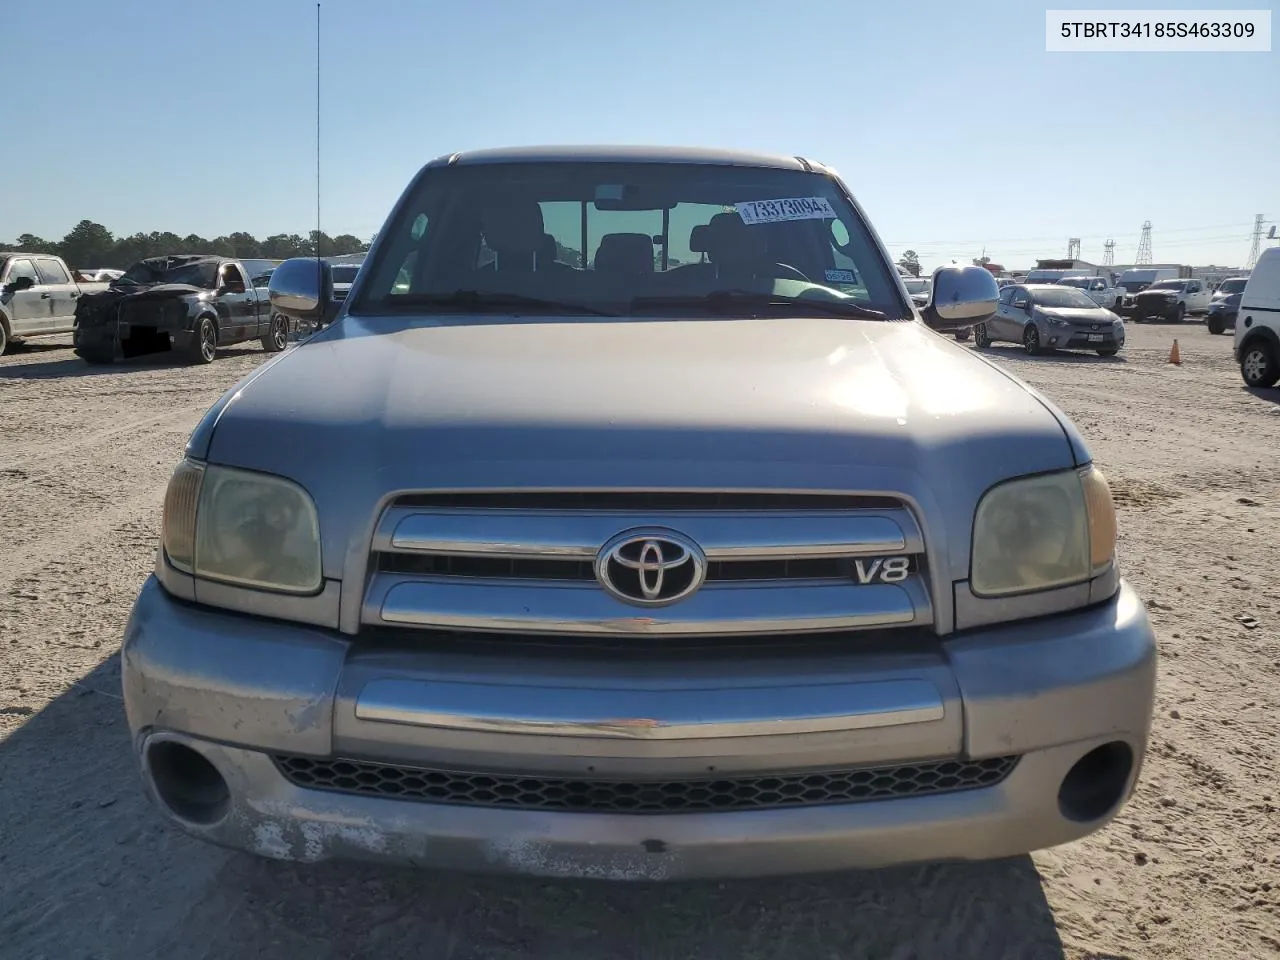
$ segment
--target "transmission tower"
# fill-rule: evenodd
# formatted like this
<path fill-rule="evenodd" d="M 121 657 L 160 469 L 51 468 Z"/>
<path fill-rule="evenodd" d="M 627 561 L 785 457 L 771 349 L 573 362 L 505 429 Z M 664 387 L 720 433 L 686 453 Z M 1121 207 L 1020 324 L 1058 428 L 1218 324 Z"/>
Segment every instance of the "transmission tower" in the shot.
<path fill-rule="evenodd" d="M 1264 218 L 1264 214 L 1256 214 L 1249 256 L 1245 269 L 1252 270 L 1256 264 L 1259 256 L 1260 250 Z"/>
<path fill-rule="evenodd" d="M 1140 265 L 1152 263 L 1152 250 L 1151 239 L 1152 225 L 1150 220 L 1143 222 L 1140 241 L 1134 263 Z"/>
<path fill-rule="evenodd" d="M 1080 238 L 1070 238 L 1068 242 L 1068 246 L 1067 259 L 1079 259 L 1081 242 Z"/>
<path fill-rule="evenodd" d="M 1103 266 L 1113 266 L 1115 262 L 1115 243 L 1114 239 L 1107 239 L 1104 245 L 1104 251 Z"/>

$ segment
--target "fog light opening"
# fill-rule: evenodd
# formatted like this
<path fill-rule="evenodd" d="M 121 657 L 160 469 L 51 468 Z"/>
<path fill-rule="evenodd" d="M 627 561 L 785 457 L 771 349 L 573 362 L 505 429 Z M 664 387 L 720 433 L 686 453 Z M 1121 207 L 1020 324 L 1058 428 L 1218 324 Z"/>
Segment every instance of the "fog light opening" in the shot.
<path fill-rule="evenodd" d="M 151 745 L 147 752 L 147 763 L 157 796 L 175 816 L 195 824 L 212 825 L 224 817 L 230 808 L 230 792 L 225 779 L 211 763 L 197 751 L 178 743 L 167 741 Z"/>
<path fill-rule="evenodd" d="M 1061 784 L 1058 797 L 1060 811 L 1065 818 L 1077 822 L 1086 822 L 1096 820 L 1110 813 L 1121 801 L 1134 764 L 1134 756 L 1131 747 L 1122 741 L 1113 741 L 1091 750 L 1073 765 Z"/>

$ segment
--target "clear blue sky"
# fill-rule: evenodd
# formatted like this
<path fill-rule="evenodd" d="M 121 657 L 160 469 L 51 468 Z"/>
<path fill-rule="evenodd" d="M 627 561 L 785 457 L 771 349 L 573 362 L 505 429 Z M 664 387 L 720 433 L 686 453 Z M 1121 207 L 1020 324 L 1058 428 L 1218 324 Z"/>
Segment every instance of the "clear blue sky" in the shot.
<path fill-rule="evenodd" d="M 1007 0 L 869 3 L 846 0 L 666 0 L 441 2 L 437 0 L 323 0 L 322 207 L 325 232 L 371 236 L 412 174 L 428 159 L 455 150 L 509 144 L 618 142 L 725 146 L 813 156 L 839 169 L 895 254 L 912 246 L 927 264 L 986 253 L 1009 266 L 1028 265 L 1035 256 L 1065 256 L 1067 237 L 1081 236 L 1083 258 L 1101 263 L 1105 237 L 1117 239 L 1116 262 L 1132 261 L 1143 219 L 1153 221 L 1155 260 L 1237 265 L 1245 261 L 1254 214 L 1280 221 L 1280 54 L 1046 54 L 1044 4 Z M 308 0 L 220 0 L 216 4 L 133 0 L 47 0 L 4 18 L 7 141 L 0 176 L 0 243 L 27 231 L 55 240 L 85 217 L 119 234 L 162 229 L 186 235 L 305 233 L 315 225 L 314 120 L 315 3 Z M 1200 0 L 1197 7 L 1272 7 L 1273 0 L 1246 4 Z"/>

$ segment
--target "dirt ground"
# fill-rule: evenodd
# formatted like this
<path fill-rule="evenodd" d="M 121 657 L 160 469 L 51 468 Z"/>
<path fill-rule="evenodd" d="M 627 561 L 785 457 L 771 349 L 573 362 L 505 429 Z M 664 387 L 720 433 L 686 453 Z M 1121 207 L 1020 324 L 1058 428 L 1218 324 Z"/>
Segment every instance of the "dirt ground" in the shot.
<path fill-rule="evenodd" d="M 85 367 L 61 341 L 46 342 L 0 359 L 0 955 L 4 958 L 358 958 L 672 958 L 985 958 L 1181 957 L 1209 960 L 1280 956 L 1280 469 L 1280 391 L 1249 393 L 1230 359 L 1231 340 L 1188 326 L 1131 326 L 1128 350 L 1113 360 L 1064 353 L 1035 359 L 999 346 L 990 353 L 1066 408 L 1113 483 L 1120 509 L 1123 572 L 1145 596 L 1158 630 L 1162 663 L 1152 748 L 1137 795 L 1113 825 L 1084 841 L 1016 860 L 760 882 L 643 887 L 469 878 L 336 865 L 310 867 L 262 861 L 203 845 L 166 826 L 140 793 L 119 698 L 118 646 L 131 601 L 153 563 L 163 486 L 199 414 L 228 386 L 265 359 L 258 346 L 228 350 L 214 365 L 199 369 L 150 360 L 107 371 Z M 1184 365 L 1165 363 L 1175 333 Z"/>

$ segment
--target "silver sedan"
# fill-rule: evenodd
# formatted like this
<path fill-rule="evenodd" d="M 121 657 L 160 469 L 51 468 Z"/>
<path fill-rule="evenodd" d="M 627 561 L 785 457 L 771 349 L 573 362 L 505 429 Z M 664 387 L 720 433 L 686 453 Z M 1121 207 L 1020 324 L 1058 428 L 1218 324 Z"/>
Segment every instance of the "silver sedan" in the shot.
<path fill-rule="evenodd" d="M 1096 351 L 1100 356 L 1109 357 L 1118 353 L 1125 343 L 1125 324 L 1115 313 L 1096 304 L 1082 291 L 1074 287 L 1049 284 L 1009 285 L 1000 290 L 997 312 L 975 328 L 975 342 L 981 348 L 996 342 L 1019 342 L 1029 355 L 1057 349 L 1083 349 Z"/>

